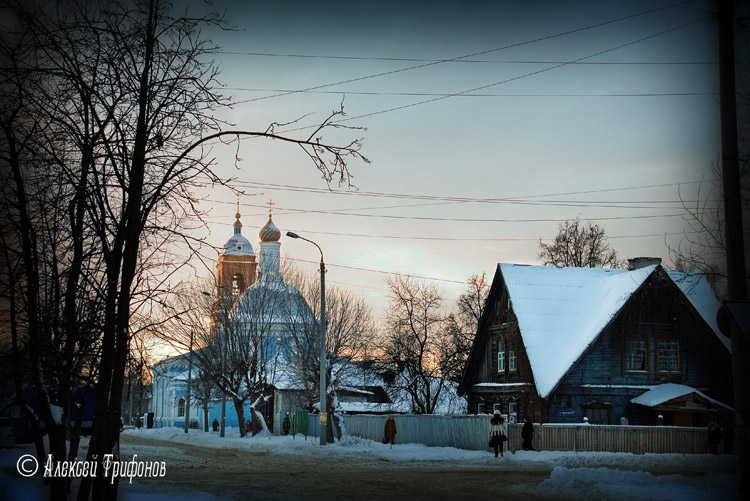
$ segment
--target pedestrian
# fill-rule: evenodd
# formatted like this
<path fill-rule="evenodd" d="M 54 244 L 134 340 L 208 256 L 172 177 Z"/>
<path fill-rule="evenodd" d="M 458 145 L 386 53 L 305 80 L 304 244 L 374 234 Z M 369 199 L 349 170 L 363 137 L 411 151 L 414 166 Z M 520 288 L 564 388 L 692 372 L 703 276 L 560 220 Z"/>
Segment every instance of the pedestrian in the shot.
<path fill-rule="evenodd" d="M 246 434 L 248 434 L 252 433 L 252 411 L 251 414 L 250 418 L 246 419 L 245 422 Z"/>
<path fill-rule="evenodd" d="M 212 422 L 212 428 L 213 432 L 215 432 L 219 431 L 219 423 L 216 417 L 214 419 Z"/>
<path fill-rule="evenodd" d="M 283 421 L 282 427 L 283 429 L 283 433 L 284 435 L 288 435 L 290 431 L 291 425 L 290 416 L 289 418 L 289 413 L 287 412 Z"/>
<path fill-rule="evenodd" d="M 711 418 L 707 428 L 709 448 L 709 452 L 712 454 L 717 455 L 719 451 L 719 445 L 722 438 L 722 432 L 721 428 L 714 418 Z"/>
<path fill-rule="evenodd" d="M 724 454 L 733 454 L 733 447 L 734 429 L 729 419 L 725 418 L 724 417 L 722 429 L 722 434 L 724 442 L 723 446 Z"/>
<path fill-rule="evenodd" d="M 386 444 L 390 442 L 392 448 L 395 442 L 395 437 L 397 433 L 395 420 L 391 414 L 385 422 L 384 433 L 384 439 L 383 443 Z"/>
<path fill-rule="evenodd" d="M 524 423 L 521 434 L 523 440 L 522 444 L 522 448 L 525 452 L 529 450 L 534 451 L 533 443 L 534 429 L 533 424 L 528 416 L 524 418 Z"/>
<path fill-rule="evenodd" d="M 508 440 L 507 436 L 508 428 L 503 417 L 500 413 L 500 411 L 496 409 L 490 421 L 490 438 L 489 445 L 494 448 L 495 457 L 498 457 L 498 452 L 501 457 L 504 457 L 503 453 L 504 449 L 504 443 Z"/>
<path fill-rule="evenodd" d="M 143 425 L 143 421 L 142 418 L 139 417 L 137 420 L 137 427 L 139 430 L 141 429 Z"/>

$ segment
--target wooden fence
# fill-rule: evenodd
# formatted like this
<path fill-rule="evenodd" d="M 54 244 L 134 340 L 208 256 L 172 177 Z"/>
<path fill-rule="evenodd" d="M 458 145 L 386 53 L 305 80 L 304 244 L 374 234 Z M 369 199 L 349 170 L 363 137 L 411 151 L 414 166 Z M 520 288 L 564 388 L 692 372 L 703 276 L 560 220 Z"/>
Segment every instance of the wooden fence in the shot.
<path fill-rule="evenodd" d="M 534 448 L 538 450 L 573 451 L 628 452 L 639 454 L 648 453 L 672 453 L 695 454 L 708 452 L 707 434 L 704 428 L 653 426 L 535 424 Z M 490 416 L 474 416 L 400 415 L 395 417 L 397 429 L 396 443 L 417 443 L 433 446 L 453 447 L 472 450 L 488 450 L 489 426 Z M 386 415 L 346 415 L 344 424 L 347 434 L 378 441 L 382 440 Z M 522 424 L 511 424 L 509 428 L 508 451 L 520 450 L 522 443 L 521 434 Z"/>

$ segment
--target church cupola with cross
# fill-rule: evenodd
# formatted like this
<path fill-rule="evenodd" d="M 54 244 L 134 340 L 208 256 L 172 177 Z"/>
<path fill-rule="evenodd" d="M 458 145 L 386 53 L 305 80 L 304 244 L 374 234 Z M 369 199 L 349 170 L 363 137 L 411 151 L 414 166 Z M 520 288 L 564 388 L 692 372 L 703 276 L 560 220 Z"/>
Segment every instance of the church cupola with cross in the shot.
<path fill-rule="evenodd" d="M 257 280 L 257 264 L 251 243 L 241 234 L 242 224 L 240 220 L 239 205 L 238 200 L 233 236 L 225 243 L 224 252 L 218 257 L 217 272 L 217 296 L 222 297 L 233 295 L 240 295 Z"/>
<path fill-rule="evenodd" d="M 272 208 L 274 204 L 270 199 L 268 203 L 269 209 L 269 217 L 267 223 L 259 232 L 260 242 L 260 281 L 283 281 L 280 272 L 280 241 L 281 233 L 277 226 L 273 223 L 272 216 Z"/>

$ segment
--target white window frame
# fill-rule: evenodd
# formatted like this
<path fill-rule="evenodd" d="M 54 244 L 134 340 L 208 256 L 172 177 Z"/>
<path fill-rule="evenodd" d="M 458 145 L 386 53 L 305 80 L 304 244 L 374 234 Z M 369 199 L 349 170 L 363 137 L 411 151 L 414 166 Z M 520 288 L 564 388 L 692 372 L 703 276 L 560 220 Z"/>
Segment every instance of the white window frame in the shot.
<path fill-rule="evenodd" d="M 497 373 L 501 373 L 506 371 L 505 362 L 506 347 L 505 340 L 501 339 L 497 343 L 498 350 L 497 363 Z"/>
<path fill-rule="evenodd" d="M 648 339 L 641 337 L 628 339 L 626 342 L 625 353 L 625 371 L 630 372 L 648 372 Z M 638 360 L 639 362 L 638 355 L 642 353 L 643 368 L 636 367 Z"/>
<path fill-rule="evenodd" d="M 177 406 L 177 417 L 185 417 L 185 411 L 186 407 L 184 398 L 180 398 L 178 401 Z"/>
<path fill-rule="evenodd" d="M 508 423 L 513 424 L 517 423 L 518 408 L 518 404 L 515 402 L 509 402 L 508 407 Z"/>
<path fill-rule="evenodd" d="M 493 406 L 493 413 L 494 415 L 494 411 L 499 411 L 502 415 L 502 403 L 494 403 Z"/>
<path fill-rule="evenodd" d="M 512 372 L 516 371 L 517 369 L 517 360 L 515 352 L 515 350 L 509 350 L 508 353 L 508 370 Z"/>
<path fill-rule="evenodd" d="M 659 339 L 657 342 L 658 364 L 659 372 L 664 373 L 680 373 L 680 344 L 678 340 L 674 339 Z M 668 368 L 664 366 L 668 364 Z"/>

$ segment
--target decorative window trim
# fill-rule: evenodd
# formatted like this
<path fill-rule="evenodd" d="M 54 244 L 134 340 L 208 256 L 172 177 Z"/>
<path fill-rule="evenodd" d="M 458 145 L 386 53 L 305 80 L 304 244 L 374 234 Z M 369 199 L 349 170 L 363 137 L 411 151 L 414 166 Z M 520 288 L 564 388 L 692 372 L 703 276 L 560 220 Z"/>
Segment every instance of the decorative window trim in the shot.
<path fill-rule="evenodd" d="M 506 344 L 504 339 L 498 339 L 496 344 L 497 346 L 497 358 L 496 365 L 498 373 L 502 373 L 506 372 L 506 364 L 505 360 L 506 352 Z"/>
<path fill-rule="evenodd" d="M 639 373 L 646 374 L 650 372 L 650 347 L 649 338 L 646 336 L 634 336 L 624 341 L 622 360 L 623 360 L 623 371 L 627 373 Z M 644 356 L 643 364 L 644 368 L 641 369 L 629 367 L 631 348 L 630 343 L 635 342 L 643 342 Z"/>
<path fill-rule="evenodd" d="M 594 401 L 589 403 L 581 405 L 584 417 L 588 417 L 588 410 L 598 410 L 602 409 L 606 410 L 607 418 L 607 422 L 603 424 L 612 425 L 612 416 L 613 404 L 603 402 L 599 401 Z M 591 418 L 589 418 L 589 422 L 591 422 Z"/>
<path fill-rule="evenodd" d="M 662 374 L 680 374 L 682 370 L 681 349 L 679 340 L 671 337 L 665 338 L 657 338 L 655 342 L 655 346 L 658 372 Z M 676 351 L 676 355 L 674 358 L 674 363 L 676 364 L 676 368 L 671 368 L 671 361 L 667 361 L 670 363 L 670 367 L 664 369 L 662 358 L 669 358 L 663 355 L 663 350 L 671 352 Z M 675 349 L 670 349 L 666 346 L 662 349 L 662 343 L 672 345 Z"/>

